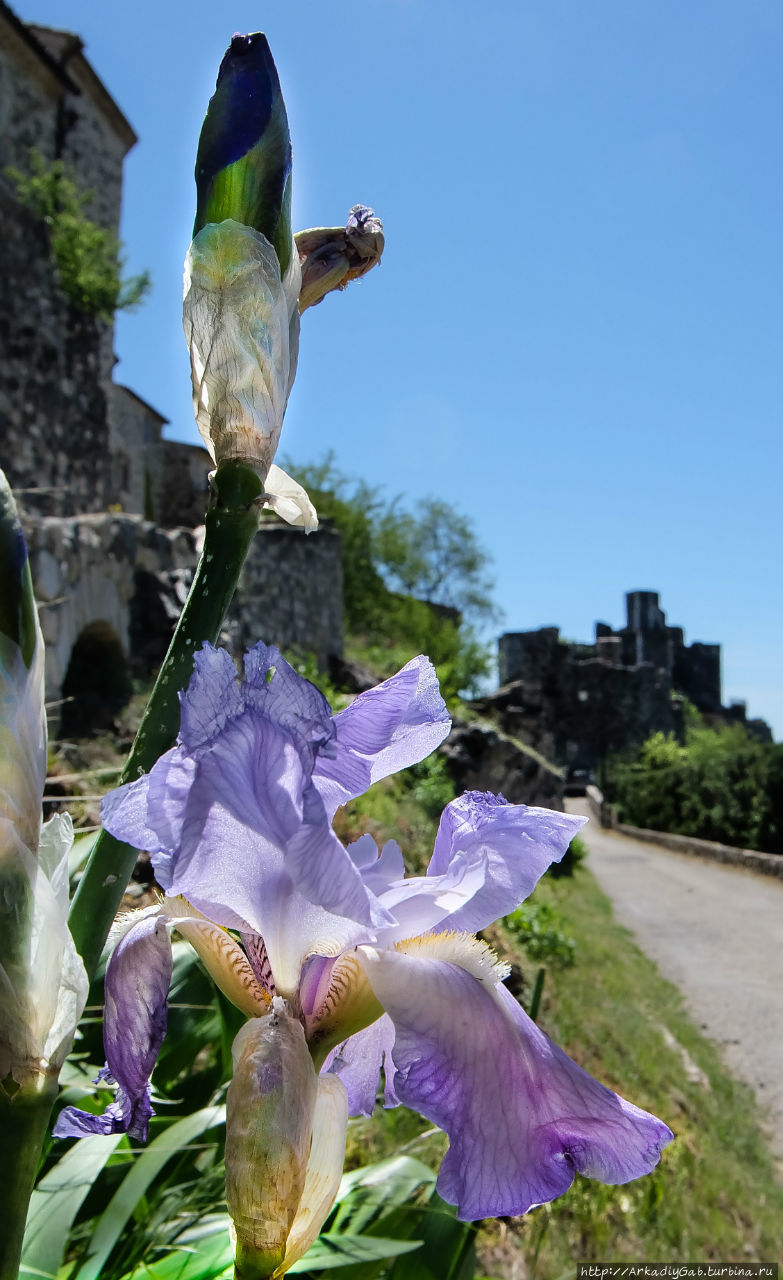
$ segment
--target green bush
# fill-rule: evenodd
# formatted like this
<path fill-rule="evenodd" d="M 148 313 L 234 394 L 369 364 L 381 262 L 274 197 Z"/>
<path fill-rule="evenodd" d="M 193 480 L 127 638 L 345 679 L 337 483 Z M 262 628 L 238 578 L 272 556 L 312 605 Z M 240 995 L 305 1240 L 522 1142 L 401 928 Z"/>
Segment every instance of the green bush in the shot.
<path fill-rule="evenodd" d="M 68 176 L 62 161 L 47 162 L 35 149 L 30 154 L 31 173 L 27 174 L 10 167 L 4 170 L 13 183 L 20 203 L 43 220 L 49 228 L 52 254 L 63 291 L 75 307 L 87 314 L 107 320 L 118 310 L 132 308 L 139 304 L 150 288 L 150 278 L 147 272 L 123 280 L 120 244 L 117 237 L 86 216 L 84 210 L 92 198 L 92 192 L 81 192 Z"/>
<path fill-rule="evenodd" d="M 761 742 L 739 724 L 711 728 L 688 723 L 684 745 L 672 736 L 656 733 L 644 744 L 634 759 L 609 759 L 603 780 L 607 798 L 617 805 L 621 819 L 633 825 L 721 842 L 725 844 L 783 854 L 783 745 Z"/>

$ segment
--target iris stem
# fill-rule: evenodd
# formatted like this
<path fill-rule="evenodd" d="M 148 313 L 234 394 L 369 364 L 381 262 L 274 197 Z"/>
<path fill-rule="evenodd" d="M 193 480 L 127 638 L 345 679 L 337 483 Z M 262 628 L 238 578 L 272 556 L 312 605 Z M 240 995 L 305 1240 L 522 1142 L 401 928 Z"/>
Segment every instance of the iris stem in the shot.
<path fill-rule="evenodd" d="M 239 462 L 222 463 L 213 477 L 210 504 L 206 514 L 204 546 L 191 588 L 120 780 L 123 784 L 134 780 L 151 769 L 161 755 L 173 745 L 179 729 L 180 711 L 178 693 L 187 686 L 193 670 L 194 651 L 205 641 L 215 644 L 251 542 L 258 527 L 258 503 L 263 485 L 254 470 Z M 102 830 L 99 834 L 73 900 L 69 924 L 89 977 L 93 978 L 105 941 L 135 865 L 138 851 Z"/>
<path fill-rule="evenodd" d="M 57 1075 L 42 1074 L 18 1088 L 12 1096 L 0 1082 L 0 1128 L 3 1134 L 3 1156 L 0 1162 L 0 1197 L 2 1228 L 0 1232 L 0 1280 L 17 1280 L 28 1206 L 54 1100 L 57 1094 Z"/>

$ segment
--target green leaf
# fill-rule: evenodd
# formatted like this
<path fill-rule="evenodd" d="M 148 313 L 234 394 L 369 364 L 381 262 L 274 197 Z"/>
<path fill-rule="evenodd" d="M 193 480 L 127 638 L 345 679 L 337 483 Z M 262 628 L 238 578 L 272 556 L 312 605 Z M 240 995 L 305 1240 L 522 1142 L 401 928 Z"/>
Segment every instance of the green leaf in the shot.
<path fill-rule="evenodd" d="M 337 1198 L 337 1209 L 330 1226 L 330 1231 L 357 1234 L 366 1231 L 371 1224 L 409 1201 L 419 1189 L 434 1187 L 436 1174 L 425 1165 L 412 1157 L 398 1156 L 353 1171 L 343 1176 Z"/>
<path fill-rule="evenodd" d="M 304 1257 L 290 1268 L 288 1274 L 333 1269 L 354 1264 L 388 1259 L 417 1249 L 421 1242 L 370 1236 L 329 1233 L 321 1234 Z"/>
<path fill-rule="evenodd" d="M 234 1276 L 234 1249 L 225 1224 L 216 1225 L 215 1232 L 201 1238 L 192 1245 L 183 1245 L 166 1255 L 159 1261 L 148 1265 L 142 1264 L 124 1275 L 121 1280 L 222 1280 Z"/>
<path fill-rule="evenodd" d="M 20 1277 L 55 1276 L 62 1262 L 68 1233 L 83 1202 L 98 1175 L 125 1135 L 124 1134 L 90 1136 L 80 1140 L 62 1156 L 41 1181 L 31 1197 L 21 1258 Z"/>
<path fill-rule="evenodd" d="M 76 1275 L 76 1280 L 96 1280 L 134 1210 L 152 1182 L 170 1158 L 180 1152 L 205 1131 L 225 1122 L 225 1106 L 212 1106 L 203 1109 L 170 1125 L 137 1157 L 133 1166 L 122 1182 L 94 1229 L 86 1258 Z"/>
<path fill-rule="evenodd" d="M 69 879 L 82 869 L 90 854 L 98 835 L 98 830 L 82 834 L 75 832 L 73 844 L 68 857 L 68 867 Z"/>
<path fill-rule="evenodd" d="M 433 1191 L 429 1206 L 417 1224 L 417 1234 L 422 1237 L 422 1245 L 416 1256 L 404 1264 L 395 1264 L 389 1273 L 389 1280 L 473 1280 L 476 1265 L 475 1248 L 476 1224 L 461 1222 L 456 1219 L 456 1209 L 441 1199 L 437 1192 Z"/>

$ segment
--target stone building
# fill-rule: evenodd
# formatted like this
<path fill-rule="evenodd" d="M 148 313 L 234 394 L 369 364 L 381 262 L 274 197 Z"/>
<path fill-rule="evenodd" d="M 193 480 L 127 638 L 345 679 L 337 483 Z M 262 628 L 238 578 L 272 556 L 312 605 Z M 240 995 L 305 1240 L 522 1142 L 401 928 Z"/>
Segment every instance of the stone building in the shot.
<path fill-rule="evenodd" d="M 593 771 L 605 756 L 640 744 L 655 731 L 681 733 L 684 698 L 710 719 L 744 721 L 743 705 L 722 706 L 720 645 L 697 643 L 686 645 L 682 628 L 668 625 L 656 591 L 631 591 L 626 594 L 626 626 L 615 630 L 603 622 L 596 623 L 594 644 L 578 644 L 562 641 L 558 628 L 550 627 L 527 632 L 503 634 L 499 641 L 500 692 L 492 697 L 506 729 L 543 753 L 547 758 L 566 768 Z M 749 721 L 747 726 L 764 740 L 772 736 L 763 721 Z"/>
<path fill-rule="evenodd" d="M 204 448 L 163 439 L 166 419 L 133 390 L 114 382 L 113 324 L 80 311 L 63 292 L 52 256 L 49 227 L 20 203 L 6 168 L 29 169 L 31 148 L 47 162 L 61 160 L 78 189 L 94 193 L 86 213 L 115 236 L 119 225 L 124 157 L 137 140 L 134 131 L 90 65 L 78 35 L 24 23 L 0 0 L 0 463 L 15 491 L 27 535 L 47 652 L 47 699 L 74 698 L 90 719 L 88 701 L 110 714 L 128 694 L 130 667 L 149 668 L 160 662 L 189 585 L 199 552 L 210 462 Z M 248 562 L 226 632 L 240 648 L 259 639 L 315 653 L 322 664 L 342 652 L 342 589 L 340 537 L 324 528 L 306 539 L 300 530 L 264 522 Z"/>

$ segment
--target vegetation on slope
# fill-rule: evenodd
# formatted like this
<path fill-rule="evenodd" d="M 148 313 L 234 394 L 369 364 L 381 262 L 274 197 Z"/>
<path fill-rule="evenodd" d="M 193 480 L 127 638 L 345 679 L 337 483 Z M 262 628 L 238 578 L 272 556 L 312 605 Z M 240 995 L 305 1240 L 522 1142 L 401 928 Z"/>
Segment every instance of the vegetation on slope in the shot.
<path fill-rule="evenodd" d="M 696 713 L 691 711 L 683 744 L 672 735 L 653 734 L 633 757 L 609 759 L 603 779 L 606 797 L 617 805 L 621 820 L 636 826 L 692 836 L 745 848 L 783 854 L 783 745 L 761 741 L 740 724 L 707 727 Z"/>

